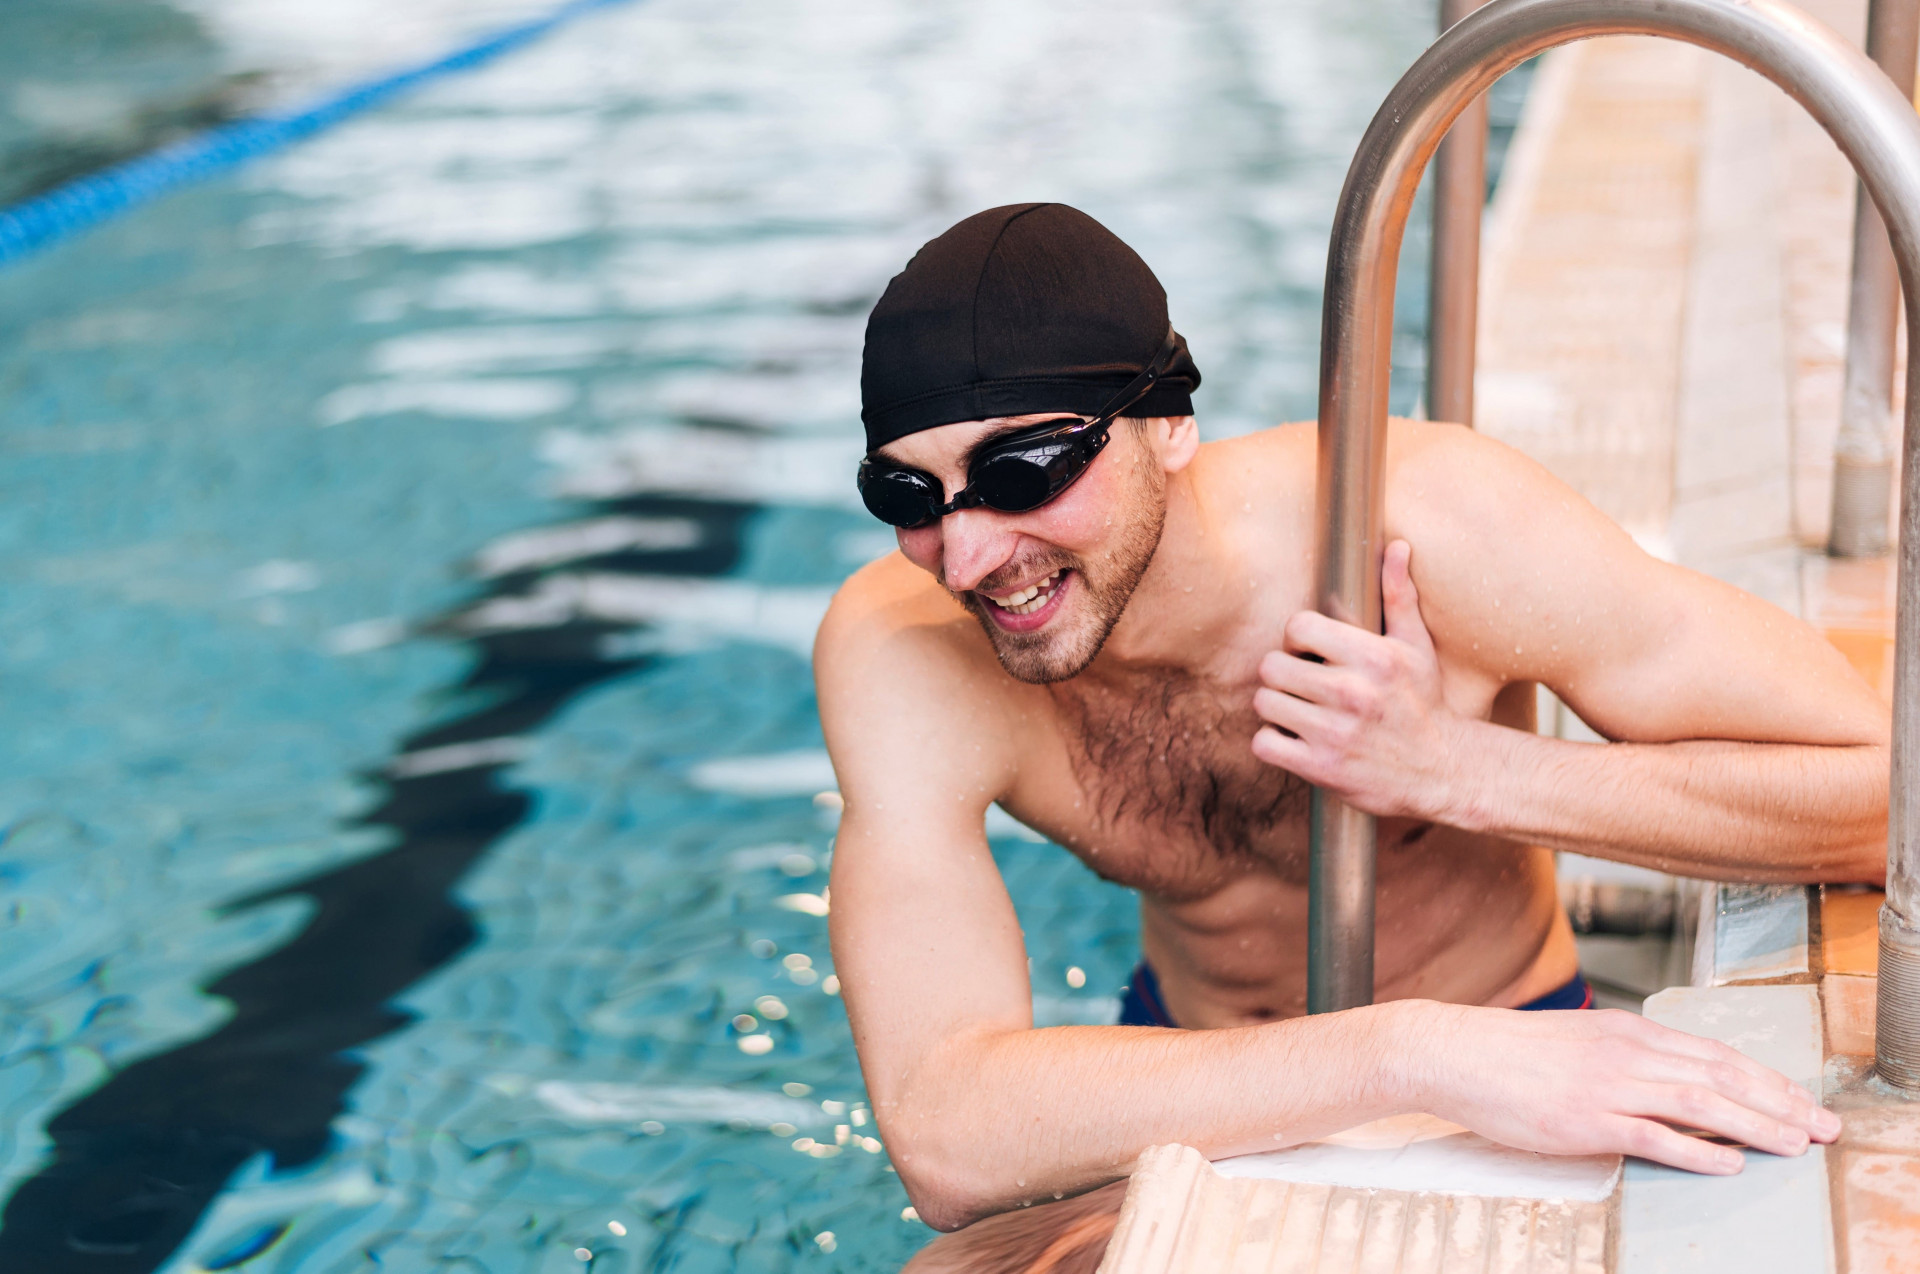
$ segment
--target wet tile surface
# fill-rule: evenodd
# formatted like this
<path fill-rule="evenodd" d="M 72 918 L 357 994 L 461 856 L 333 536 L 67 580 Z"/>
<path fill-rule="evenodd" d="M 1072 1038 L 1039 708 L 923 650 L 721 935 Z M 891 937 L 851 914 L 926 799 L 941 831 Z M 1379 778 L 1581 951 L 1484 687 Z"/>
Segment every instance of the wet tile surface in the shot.
<path fill-rule="evenodd" d="M 1102 1274 L 1214 1274 L 1217 1270 L 1298 1274 L 1430 1274 L 1605 1274 L 1611 1241 L 1608 1202 L 1480 1196 L 1222 1176 L 1192 1148 L 1162 1145 L 1143 1154 L 1101 1268 Z"/>
<path fill-rule="evenodd" d="M 1815 1146 L 1802 1156 L 1784 1158 L 1748 1150 L 1744 1172 L 1734 1177 L 1704 1177 L 1637 1160 L 1628 1161 L 1620 1212 L 1620 1274 L 1768 1274 L 1809 1274 L 1834 1267 L 1826 1148 Z M 1822 1031 L 1816 992 L 1812 986 L 1675 988 L 1648 999 L 1648 1019 L 1730 1045 L 1819 1093 L 1822 1079 Z"/>
<path fill-rule="evenodd" d="M 1920 1250 L 1920 1103 L 1886 1086 L 1872 1075 L 1870 1015 L 1864 1053 L 1836 1054 L 1827 1063 L 1828 1104 L 1841 1114 L 1844 1126 L 1841 1139 L 1833 1149 L 1836 1219 L 1840 1228 L 1841 1254 L 1848 1274 L 1895 1274 L 1913 1269 Z"/>

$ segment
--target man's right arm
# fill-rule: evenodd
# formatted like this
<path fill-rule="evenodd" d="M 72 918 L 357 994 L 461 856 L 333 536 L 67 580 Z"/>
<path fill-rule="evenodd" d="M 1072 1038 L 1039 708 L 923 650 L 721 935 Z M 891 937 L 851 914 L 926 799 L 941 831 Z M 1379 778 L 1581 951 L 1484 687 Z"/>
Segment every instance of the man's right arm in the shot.
<path fill-rule="evenodd" d="M 1146 1146 L 1181 1141 L 1213 1157 L 1288 1146 L 1389 1114 L 1425 1109 L 1514 1146 L 1566 1153 L 1626 1151 L 1701 1171 L 1737 1171 L 1738 1153 L 1674 1132 L 1662 1120 L 1704 1128 L 1774 1152 L 1791 1153 L 1838 1130 L 1802 1090 L 1728 1049 L 1621 1014 L 1527 1014 L 1408 1001 L 1306 1019 L 1205 1032 L 1123 1027 L 1033 1028 L 1024 940 L 982 830 L 986 807 L 1012 785 L 1021 721 L 1010 681 L 966 640 L 972 620 L 941 597 L 916 587 L 897 559 L 870 566 L 838 598 L 815 647 L 821 713 L 845 805 L 833 863 L 831 927 L 834 955 L 871 1099 L 892 1159 L 922 1218 L 947 1230 L 999 1211 L 1083 1191 L 1126 1174 Z"/>

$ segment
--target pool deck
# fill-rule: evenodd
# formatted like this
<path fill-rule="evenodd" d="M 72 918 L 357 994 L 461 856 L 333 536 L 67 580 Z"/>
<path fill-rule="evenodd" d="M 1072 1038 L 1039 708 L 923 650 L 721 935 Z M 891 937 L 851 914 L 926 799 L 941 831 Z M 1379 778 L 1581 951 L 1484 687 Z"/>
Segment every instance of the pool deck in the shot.
<path fill-rule="evenodd" d="M 1744 587 L 1819 626 L 1883 694 L 1891 693 L 1892 584 L 1888 561 L 1836 562 L 1824 556 L 1844 354 L 1854 177 L 1835 147 L 1801 110 L 1756 74 L 1696 49 L 1647 38 L 1607 38 L 1555 50 L 1542 61 L 1489 218 L 1483 260 L 1477 427 L 1531 454 L 1624 526 L 1650 552 Z M 1192 1150 L 1159 1147 L 1145 1156 L 1102 1270 L 1110 1274 L 1197 1270 L 1461 1270 L 1888 1274 L 1920 1268 L 1920 1107 L 1871 1079 L 1878 891 L 1718 885 L 1701 896 L 1692 982 L 1648 999 L 1649 1017 L 1728 1042 L 1815 1089 L 1846 1122 L 1840 1142 L 1793 1160 L 1752 1153 L 1740 1177 L 1701 1179 L 1632 1161 L 1603 1196 L 1554 1187 L 1551 1161 L 1495 1186 L 1485 1184 L 1500 1150 L 1444 1129 L 1424 1134 L 1432 1151 L 1414 1176 L 1379 1177 L 1383 1162 L 1407 1163 L 1408 1141 L 1387 1140 L 1327 1175 L 1327 1145 L 1271 1156 L 1262 1181 L 1229 1164 L 1210 1169 Z M 1865 25 L 1861 0 L 1802 0 L 1802 7 L 1857 41 Z"/>

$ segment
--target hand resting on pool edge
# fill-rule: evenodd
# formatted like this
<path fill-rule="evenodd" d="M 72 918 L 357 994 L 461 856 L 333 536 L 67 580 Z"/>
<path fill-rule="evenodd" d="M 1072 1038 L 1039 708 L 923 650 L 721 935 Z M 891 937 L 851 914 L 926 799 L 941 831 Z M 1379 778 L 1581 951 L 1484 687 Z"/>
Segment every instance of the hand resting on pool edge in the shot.
<path fill-rule="evenodd" d="M 1571 931 L 1555 895 L 1551 850 L 1570 849 L 1696 876 L 1762 880 L 1876 880 L 1884 864 L 1887 710 L 1817 632 L 1734 588 L 1650 558 L 1586 502 L 1520 454 L 1456 426 L 1393 421 L 1385 448 L 1387 632 L 1368 634 L 1310 613 L 1316 447 L 1310 424 L 1200 445 L 1187 391 L 1199 380 L 1144 264 L 1081 213 L 1036 204 L 981 213 L 929 245 L 890 287 L 870 323 L 863 387 L 870 454 L 860 477 L 869 508 L 897 527 L 900 550 L 858 572 L 836 597 L 815 646 L 821 716 L 845 803 L 832 872 L 834 957 L 882 1137 L 922 1218 L 946 1230 L 1022 1207 L 929 1248 L 941 1261 L 1016 1227 L 1042 1252 L 1052 1201 L 1115 1182 L 1147 1145 L 1181 1141 L 1214 1156 L 1290 1145 L 1388 1114 L 1421 1109 L 1533 1150 L 1632 1152 L 1702 1171 L 1735 1170 L 1739 1152 L 1673 1131 L 1675 1123 L 1786 1154 L 1838 1127 L 1784 1080 L 1725 1049 L 1621 1014 L 1505 1011 L 1558 1004 L 1579 979 Z M 1027 945 L 981 827 L 994 802 L 1141 899 L 1142 970 L 1157 990 L 1158 1026 L 1033 1028 Z M 1315 781 L 1381 817 L 1375 1007 L 1305 1019 L 1306 796 Z M 1541 681 L 1615 743 L 1580 745 L 1509 727 Z M 1069 1228 L 1087 1221 L 1092 1201 L 1056 1213 Z"/>

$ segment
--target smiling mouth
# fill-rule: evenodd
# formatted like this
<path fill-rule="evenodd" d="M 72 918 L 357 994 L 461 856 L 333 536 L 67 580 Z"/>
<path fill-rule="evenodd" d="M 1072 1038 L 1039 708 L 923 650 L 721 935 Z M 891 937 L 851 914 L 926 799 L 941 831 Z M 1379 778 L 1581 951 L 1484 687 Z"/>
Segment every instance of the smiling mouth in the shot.
<path fill-rule="evenodd" d="M 1051 600 L 1053 593 L 1065 572 L 1063 568 L 1056 570 L 1046 578 L 1008 594 L 998 595 L 983 593 L 979 594 L 995 607 L 1012 615 L 1027 615 L 1038 611 Z"/>

